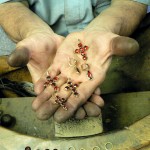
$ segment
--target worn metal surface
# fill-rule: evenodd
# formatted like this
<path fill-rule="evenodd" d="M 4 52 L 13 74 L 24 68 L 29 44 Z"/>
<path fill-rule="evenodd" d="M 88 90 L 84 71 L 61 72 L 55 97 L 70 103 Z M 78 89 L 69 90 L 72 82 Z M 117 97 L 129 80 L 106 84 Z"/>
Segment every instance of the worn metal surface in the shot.
<path fill-rule="evenodd" d="M 146 148 L 142 148 L 146 146 L 147 146 L 146 149 L 150 143 L 150 125 L 149 127 L 150 121 L 150 116 L 148 116 L 143 119 L 130 126 L 126 129 L 120 131 L 112 132 L 106 134 L 88 137 L 82 138 L 63 138 L 52 140 L 39 139 L 37 138 L 27 136 L 18 134 L 9 130 L 4 129 L 0 127 L 0 146 L 1 150 L 10 150 L 8 149 L 15 150 L 20 150 L 25 149 L 26 146 L 30 146 L 33 150 L 53 149 L 64 150 L 140 150 L 140 149 L 144 150 Z"/>
<path fill-rule="evenodd" d="M 111 128 L 115 129 L 117 127 L 121 128 L 125 126 L 126 129 L 121 131 L 115 132 L 105 135 L 100 135 L 84 138 L 76 138 L 72 139 L 68 138 L 54 138 L 54 126 L 52 118 L 45 122 L 38 121 L 31 110 L 31 100 L 27 102 L 27 101 L 23 99 L 16 103 L 14 102 L 7 102 L 7 105 L 0 104 L 0 108 L 3 109 L 6 113 L 10 113 L 12 115 L 18 115 L 17 120 L 17 125 L 12 129 L 21 133 L 25 134 L 38 136 L 46 138 L 50 138 L 50 140 L 45 140 L 19 135 L 14 132 L 6 130 L 0 127 L 0 147 L 2 150 L 6 150 L 10 149 L 15 150 L 24 149 L 28 145 L 32 147 L 32 149 L 45 149 L 47 148 L 52 149 L 57 148 L 60 150 L 72 150 L 74 146 L 77 150 L 83 148 L 86 150 L 92 150 L 96 146 L 103 150 L 110 149 L 118 150 L 149 149 L 150 139 L 150 118 L 149 116 L 128 127 L 132 123 L 140 119 L 149 114 L 149 92 L 145 92 L 143 93 L 131 93 L 129 97 L 129 95 L 111 95 L 105 96 L 106 106 L 103 112 L 104 116 L 104 122 L 108 130 Z M 136 55 L 128 57 L 114 57 L 110 68 L 107 75 L 105 82 L 101 86 L 102 92 L 103 94 L 124 92 L 143 91 L 150 91 L 150 34 L 150 27 L 145 30 L 139 32 L 141 33 L 136 33 L 135 37 L 140 44 L 140 51 Z M 6 62 L 6 58 L 1 56 L 0 63 L 0 77 L 4 76 L 10 79 L 23 81 L 24 80 L 28 81 L 31 80 L 28 72 L 24 70 L 20 70 L 14 71 L 14 68 L 9 67 Z M 10 45 L 3 42 L 4 46 Z M 26 73 L 27 73 L 29 78 L 28 79 Z M 145 146 L 148 147 L 141 148 Z"/>
<path fill-rule="evenodd" d="M 44 138 L 53 138 L 54 136 L 54 125 L 53 118 L 52 118 L 47 121 L 41 121 L 36 118 L 35 114 L 32 110 L 31 105 L 33 98 L 3 98 L 5 99 L 1 99 L 0 110 L 4 110 L 2 111 L 6 114 L 9 114 L 15 117 L 16 119 L 16 125 L 12 128 L 10 129 L 19 132 L 23 134 L 25 134 L 39 137 Z"/>
<path fill-rule="evenodd" d="M 50 120 L 45 121 L 41 121 L 37 119 L 34 113 L 31 108 L 31 105 L 33 98 L 3 98 L 5 99 L 0 99 L 1 100 L 0 109 L 1 110 L 6 114 L 10 114 L 15 117 L 17 122 L 15 126 L 10 129 L 21 133 L 24 134 L 35 136 L 42 138 L 47 138 L 52 139 L 55 137 L 66 137 L 85 136 L 92 135 L 100 133 L 103 131 L 101 116 L 100 117 L 88 118 L 83 120 L 79 122 L 78 120 L 70 120 L 65 123 L 61 124 L 56 123 L 54 124 L 53 118 L 48 119 Z"/>
<path fill-rule="evenodd" d="M 47 121 L 39 121 L 32 110 L 31 105 L 33 98 L 5 98 L 0 100 L 2 101 L 0 104 L 0 110 L 4 110 L 4 113 L 10 114 L 15 117 L 16 117 L 17 123 L 17 125 L 10 129 L 24 134 L 45 138 L 49 138 L 51 139 L 55 138 L 55 134 L 57 136 L 73 137 L 71 136 L 81 136 L 99 133 L 102 131 L 102 127 L 101 120 L 97 118 L 90 120 L 80 121 L 82 122 L 76 121 L 71 121 L 71 120 L 61 125 L 57 124 L 54 124 L 54 122 L 52 118 Z M 137 92 L 135 93 L 117 94 L 105 96 L 106 105 L 104 110 L 103 111 L 103 115 L 104 127 L 108 130 L 117 129 L 121 129 L 128 126 L 136 121 L 137 121 L 150 114 L 150 92 Z M 91 123 L 88 125 L 89 121 Z M 54 132 L 54 128 L 56 129 Z"/>

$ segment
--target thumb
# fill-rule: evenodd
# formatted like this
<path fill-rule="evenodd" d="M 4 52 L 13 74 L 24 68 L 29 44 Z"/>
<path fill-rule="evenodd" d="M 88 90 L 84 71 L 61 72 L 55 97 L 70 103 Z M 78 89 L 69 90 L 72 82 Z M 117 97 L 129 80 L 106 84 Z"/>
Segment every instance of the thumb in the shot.
<path fill-rule="evenodd" d="M 131 38 L 122 36 L 118 36 L 118 37 L 113 38 L 111 42 L 111 47 L 113 55 L 124 56 L 132 55 L 136 53 L 139 49 L 139 45 L 137 41 Z"/>
<path fill-rule="evenodd" d="M 12 52 L 11 56 L 10 54 L 7 60 L 8 64 L 13 67 L 24 67 L 28 63 L 30 58 L 28 57 L 30 57 L 29 52 L 29 50 L 27 48 L 23 47 L 19 47 L 13 52 Z"/>

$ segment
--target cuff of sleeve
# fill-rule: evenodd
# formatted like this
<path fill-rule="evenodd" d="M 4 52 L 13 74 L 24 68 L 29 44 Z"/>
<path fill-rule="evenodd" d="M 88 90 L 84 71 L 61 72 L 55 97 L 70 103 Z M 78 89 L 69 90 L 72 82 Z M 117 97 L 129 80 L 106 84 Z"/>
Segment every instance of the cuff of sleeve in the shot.
<path fill-rule="evenodd" d="M 141 3 L 146 5 L 150 5 L 150 0 L 133 0 L 133 1 Z"/>

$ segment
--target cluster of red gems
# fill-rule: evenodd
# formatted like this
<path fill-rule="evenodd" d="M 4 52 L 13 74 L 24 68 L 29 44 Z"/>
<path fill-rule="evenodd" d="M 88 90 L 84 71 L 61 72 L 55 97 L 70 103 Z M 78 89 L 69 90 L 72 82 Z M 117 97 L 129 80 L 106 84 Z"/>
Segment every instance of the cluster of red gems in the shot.
<path fill-rule="evenodd" d="M 80 41 L 79 39 L 78 48 L 79 49 L 75 49 L 75 53 L 77 54 L 81 54 L 83 60 L 87 60 L 87 57 L 86 52 L 89 48 L 89 47 L 85 45 L 84 47 Z"/>
<path fill-rule="evenodd" d="M 78 84 L 74 84 L 71 82 L 72 81 L 68 79 L 67 86 L 65 88 L 66 91 L 71 90 L 74 95 L 74 96 L 78 97 L 79 95 L 79 94 L 76 89 L 78 86 Z"/>
<path fill-rule="evenodd" d="M 68 109 L 65 104 L 67 100 L 64 98 L 62 98 L 57 95 L 56 98 L 55 103 L 61 106 L 64 110 L 68 110 Z"/>
<path fill-rule="evenodd" d="M 46 80 L 47 80 L 44 84 L 45 89 L 47 86 L 52 86 L 53 87 L 55 92 L 59 91 L 59 88 L 56 84 L 56 83 L 58 79 L 58 77 L 57 76 L 53 78 L 52 78 L 48 75 L 47 74 Z"/>
<path fill-rule="evenodd" d="M 90 48 L 87 46 L 82 44 L 80 40 L 77 41 L 79 41 L 78 45 L 78 49 L 75 49 L 74 53 L 75 52 L 77 54 L 81 54 L 83 60 L 86 61 L 88 59 L 87 54 L 87 50 Z M 84 63 L 81 67 L 83 68 L 83 66 L 87 66 L 85 67 L 87 68 L 82 70 L 87 71 L 87 75 L 90 80 L 93 78 L 92 74 L 89 70 L 89 65 L 85 63 L 85 65 Z"/>
<path fill-rule="evenodd" d="M 52 86 L 53 87 L 55 92 L 58 92 L 59 90 L 59 88 L 56 84 L 56 83 L 58 79 L 58 77 L 57 76 L 53 78 L 52 79 L 47 71 L 47 75 L 46 80 L 47 80 L 44 84 L 44 86 L 45 88 L 49 86 Z M 64 110 L 68 110 L 66 106 L 65 105 L 65 104 L 67 100 L 58 96 L 57 94 L 56 96 L 55 99 L 56 97 L 55 103 L 61 106 Z"/>

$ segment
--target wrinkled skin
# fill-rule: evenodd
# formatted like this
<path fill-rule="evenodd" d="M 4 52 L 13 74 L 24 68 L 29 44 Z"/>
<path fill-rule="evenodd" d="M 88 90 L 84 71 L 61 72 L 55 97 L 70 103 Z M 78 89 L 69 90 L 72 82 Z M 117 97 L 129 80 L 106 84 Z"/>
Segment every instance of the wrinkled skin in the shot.
<path fill-rule="evenodd" d="M 56 53 L 56 51 L 62 43 L 64 41 L 64 37 L 54 34 L 54 36 L 50 36 L 50 34 L 48 33 L 38 32 L 40 33 L 35 33 L 32 35 L 31 35 L 17 44 L 16 49 L 13 53 L 9 56 L 8 61 L 9 64 L 14 67 L 22 67 L 26 65 L 27 63 L 27 66 L 30 72 L 33 82 L 33 83 L 37 82 L 44 73 L 52 63 Z M 91 105 L 85 110 L 81 107 L 77 113 L 75 114 L 75 118 L 79 119 L 83 119 L 86 115 L 89 116 L 86 114 L 86 110 L 93 111 L 91 110 L 95 110 L 98 106 L 99 110 L 96 109 L 95 113 L 90 114 L 90 116 L 96 116 L 100 114 L 100 107 L 104 106 L 103 105 L 103 100 L 99 97 L 100 93 L 100 91 L 98 87 L 97 89 L 92 95 L 90 99 L 93 105 L 91 107 Z M 41 91 L 40 90 L 35 92 L 38 94 L 40 94 Z"/>
<path fill-rule="evenodd" d="M 56 55 L 52 64 L 48 69 L 49 73 L 52 78 L 58 75 L 59 79 L 58 84 L 61 90 L 57 94 L 61 97 L 67 99 L 66 105 L 68 109 L 67 111 L 55 103 L 55 98 L 53 94 L 55 90 L 50 86 L 44 89 L 43 85 L 46 80 L 47 71 L 35 85 L 35 92 L 40 93 L 34 101 L 32 107 L 36 112 L 38 119 L 47 119 L 53 115 L 54 115 L 54 119 L 58 122 L 63 122 L 72 117 L 81 106 L 84 105 L 84 109 L 90 117 L 91 113 L 94 116 L 100 114 L 99 110 L 95 107 L 95 115 L 92 110 L 88 111 L 87 109 L 92 107 L 91 103 L 87 104 L 88 100 L 97 87 L 104 81 L 106 74 L 111 62 L 112 55 L 119 55 L 124 56 L 128 54 L 132 54 L 136 52 L 139 47 L 138 43 L 134 40 L 130 38 L 124 37 L 119 36 L 113 33 L 105 31 L 93 32 L 95 31 L 86 32 L 88 31 L 81 31 L 83 32 L 78 32 L 68 35 L 57 51 Z M 81 73 L 77 74 L 74 68 L 69 66 L 68 58 L 73 58 L 77 60 L 78 64 L 77 64 L 79 68 L 85 62 L 79 54 L 75 54 L 74 51 L 77 47 L 79 38 L 83 45 L 86 45 L 90 48 L 87 52 L 87 56 L 88 58 L 86 62 L 90 67 L 90 71 L 92 72 L 93 78 L 92 80 L 89 80 L 86 75 L 86 71 L 81 71 Z M 72 81 L 79 84 L 79 87 L 77 89 L 80 96 L 76 97 L 70 92 L 64 90 L 68 78 L 71 78 Z M 101 97 L 98 100 L 100 105 L 103 105 L 103 101 Z M 82 114 L 79 118 L 83 118 L 84 111 L 80 110 Z"/>

